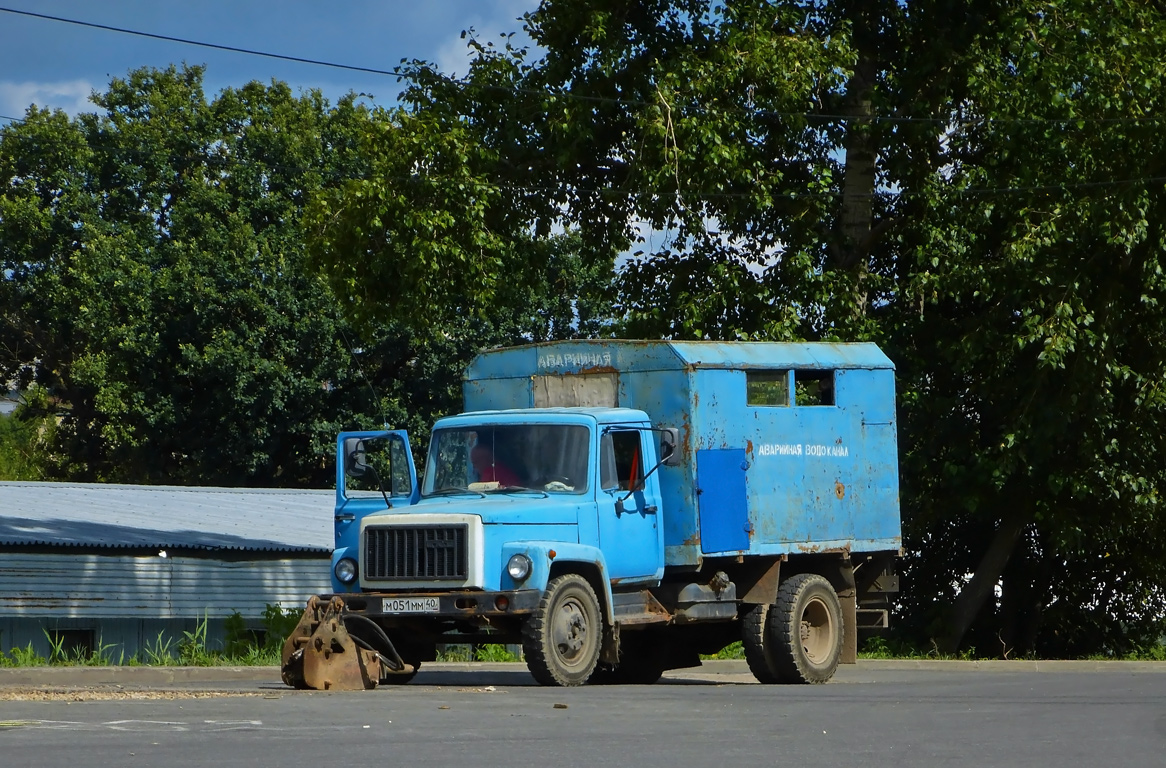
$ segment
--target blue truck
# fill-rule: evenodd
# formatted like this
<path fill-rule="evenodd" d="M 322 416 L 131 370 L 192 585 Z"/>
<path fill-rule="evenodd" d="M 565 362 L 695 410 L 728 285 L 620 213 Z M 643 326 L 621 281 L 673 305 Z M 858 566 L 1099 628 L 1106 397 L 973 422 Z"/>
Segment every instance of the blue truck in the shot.
<path fill-rule="evenodd" d="M 466 369 L 463 413 L 438 420 L 433 429 L 423 475 L 418 475 L 405 432 L 343 432 L 338 438 L 332 594 L 313 596 L 283 651 L 283 679 L 291 686 L 321 689 L 354 689 L 407 681 L 446 644 L 519 643 L 532 676 L 542 685 L 571 686 L 592 682 L 650 683 L 740 640 L 751 672 L 763 683 L 821 683 L 830 679 L 839 663 L 854 663 L 860 634 L 886 626 L 901 548 L 893 364 L 874 344 L 644 341 L 609 340 L 542 343 L 483 352 Z"/>

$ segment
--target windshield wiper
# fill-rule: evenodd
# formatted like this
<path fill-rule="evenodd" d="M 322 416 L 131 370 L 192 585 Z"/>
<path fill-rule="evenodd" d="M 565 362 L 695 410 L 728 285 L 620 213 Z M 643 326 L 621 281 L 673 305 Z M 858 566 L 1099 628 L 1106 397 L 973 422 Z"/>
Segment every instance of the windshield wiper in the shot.
<path fill-rule="evenodd" d="M 473 494 L 481 498 L 485 498 L 485 494 L 480 491 L 457 487 L 444 487 L 424 495 L 427 497 L 442 496 L 465 494 Z"/>
<path fill-rule="evenodd" d="M 550 496 L 544 490 L 531 488 L 522 486 L 510 485 L 498 488 L 496 492 L 528 492 L 541 494 L 544 498 Z"/>

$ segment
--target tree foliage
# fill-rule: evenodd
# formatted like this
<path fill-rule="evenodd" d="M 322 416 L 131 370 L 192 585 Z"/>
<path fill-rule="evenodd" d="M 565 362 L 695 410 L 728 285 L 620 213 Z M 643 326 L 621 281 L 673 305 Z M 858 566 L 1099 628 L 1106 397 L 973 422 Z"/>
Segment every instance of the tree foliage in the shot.
<path fill-rule="evenodd" d="M 907 370 L 909 438 L 904 474 L 910 479 L 913 524 L 925 549 L 913 598 L 924 615 L 946 621 L 949 646 L 970 628 L 970 641 L 983 648 L 1075 655 L 1103 647 L 1120 652 L 1161 633 L 1163 566 L 1155 552 L 1166 531 L 1161 509 L 1164 476 L 1163 323 L 1163 149 L 1159 139 L 1164 69 L 1155 51 L 1166 27 L 1161 11 L 1141 4 L 1115 4 L 1104 25 L 1097 25 L 1093 4 L 1049 1 L 1006 14 L 971 47 L 963 98 L 953 103 L 941 186 L 917 198 L 913 236 L 920 241 L 903 293 L 916 297 L 918 317 L 903 320 L 896 347 Z M 1000 584 L 998 610 L 978 612 L 971 596 L 990 593 Z M 956 599 L 956 574 L 977 574 Z"/>
<path fill-rule="evenodd" d="M 0 131 L 0 177 L 7 182 L 0 197 L 0 317 L 3 323 L 0 379 L 47 395 L 28 415 L 59 421 L 46 462 L 48 476 L 85 480 L 187 484 L 318 485 L 331 483 L 335 434 L 340 428 L 394 423 L 425 435 L 434 416 L 460 409 L 460 374 L 468 360 L 484 346 L 597 331 L 604 319 L 602 291 L 580 289 L 594 273 L 579 265 L 579 241 L 570 237 L 506 239 L 511 269 L 523 259 L 538 266 L 524 279 L 465 280 L 461 286 L 490 295 L 489 313 L 463 311 L 440 286 L 445 276 L 459 274 L 445 259 L 480 251 L 458 237 L 479 237 L 486 220 L 465 221 L 466 194 L 441 197 L 430 205 L 437 218 L 426 219 L 426 204 L 415 195 L 402 205 L 376 193 L 366 180 L 391 178 L 404 146 L 377 143 L 393 133 L 388 122 L 350 97 L 331 107 L 314 91 L 295 97 L 284 83 L 251 84 L 206 99 L 199 67 L 134 70 L 92 98 L 101 111 L 76 118 L 31 108 L 26 119 Z M 324 205 L 339 193 L 349 210 L 415 228 L 409 246 L 375 250 L 362 268 L 314 270 L 306 258 L 308 231 L 338 249 L 350 245 L 312 227 Z M 372 306 L 361 286 L 415 285 L 403 295 L 396 314 L 354 309 Z M 454 147 L 456 136 L 414 134 L 410 151 L 419 158 L 422 148 Z M 485 233 L 481 242 L 496 247 L 500 237 Z"/>
<path fill-rule="evenodd" d="M 58 473 L 76 477 L 292 484 L 320 480 L 334 427 L 382 418 L 423 432 L 431 415 L 459 407 L 458 369 L 481 346 L 606 333 L 665 338 L 877 340 L 898 364 L 902 494 L 909 572 L 898 624 L 920 640 L 996 654 L 1125 652 L 1163 633 L 1164 443 L 1163 169 L 1164 13 L 1157 3 L 1112 2 L 1099 22 L 1096 4 L 1082 0 L 649 0 L 546 0 L 522 20 L 534 49 L 470 39 L 470 73 L 456 81 L 421 61 L 405 62 L 406 92 L 396 109 L 368 108 L 254 83 L 205 101 L 198 69 L 140 70 L 95 98 L 104 113 L 75 120 L 40 110 L 0 133 L 3 376 L 41 385 L 62 418 L 55 442 Z"/>
<path fill-rule="evenodd" d="M 1160 144 L 1162 10 L 1151 4 L 1116 3 L 1103 26 L 1085 0 L 976 1 L 660 0 L 646 3 L 546 0 L 522 21 L 538 52 L 479 44 L 468 78 L 456 82 L 415 61 L 398 131 L 417 119 L 466 144 L 460 174 L 504 195 L 479 197 L 478 225 L 507 239 L 560 226 L 578 234 L 585 262 L 602 271 L 621 250 L 613 292 L 622 334 L 721 339 L 874 339 L 899 363 L 904 512 L 910 577 L 905 626 L 950 648 L 971 642 L 988 653 L 1123 651 L 1159 636 L 1163 613 L 1162 566 L 1152 550 L 1163 534 L 1161 224 L 1163 150 Z M 495 267 L 484 257 L 468 273 L 488 297 Z M 511 258 L 502 244 L 479 252 L 504 272 Z M 407 290 L 395 284 L 378 286 L 366 302 Z M 369 245 L 334 258 L 364 260 L 376 247 Z M 402 233 L 377 231 L 372 239 L 402 242 Z M 343 226 L 356 232 L 369 217 L 360 215 Z M 474 290 L 455 286 L 471 308 Z"/>
<path fill-rule="evenodd" d="M 3 134 L 0 177 L 12 180 L 0 201 L 4 248 L 6 337 L 15 342 L 3 359 L 3 374 L 47 390 L 61 422 L 57 435 L 54 473 L 70 478 L 153 482 L 294 483 L 322 477 L 315 466 L 338 423 L 329 386 L 346 366 L 329 297 L 303 268 L 297 223 L 304 197 L 336 168 L 325 142 L 341 140 L 352 109 L 329 114 L 317 94 L 295 98 L 285 86 L 252 84 L 205 101 L 199 68 L 135 71 L 93 99 L 105 112 L 69 120 L 62 114 L 35 110 Z"/>

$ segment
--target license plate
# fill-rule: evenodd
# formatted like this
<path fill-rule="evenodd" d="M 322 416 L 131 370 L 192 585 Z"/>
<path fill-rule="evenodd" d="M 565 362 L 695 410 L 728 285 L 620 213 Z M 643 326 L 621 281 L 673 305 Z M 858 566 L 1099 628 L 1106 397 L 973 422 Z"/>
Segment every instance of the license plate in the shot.
<path fill-rule="evenodd" d="M 439 599 L 435 597 L 411 598 L 393 597 L 395 598 L 383 598 L 382 613 L 439 613 Z"/>

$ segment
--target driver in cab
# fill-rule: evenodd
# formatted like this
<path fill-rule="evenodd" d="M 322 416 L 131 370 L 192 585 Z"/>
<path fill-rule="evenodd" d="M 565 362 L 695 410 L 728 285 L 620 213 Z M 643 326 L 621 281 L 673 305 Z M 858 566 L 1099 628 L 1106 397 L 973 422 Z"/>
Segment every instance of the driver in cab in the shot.
<path fill-rule="evenodd" d="M 480 482 L 496 482 L 502 487 L 521 487 L 522 483 L 517 474 L 503 463 L 497 461 L 491 448 L 483 443 L 479 443 L 471 449 L 471 462 Z"/>

